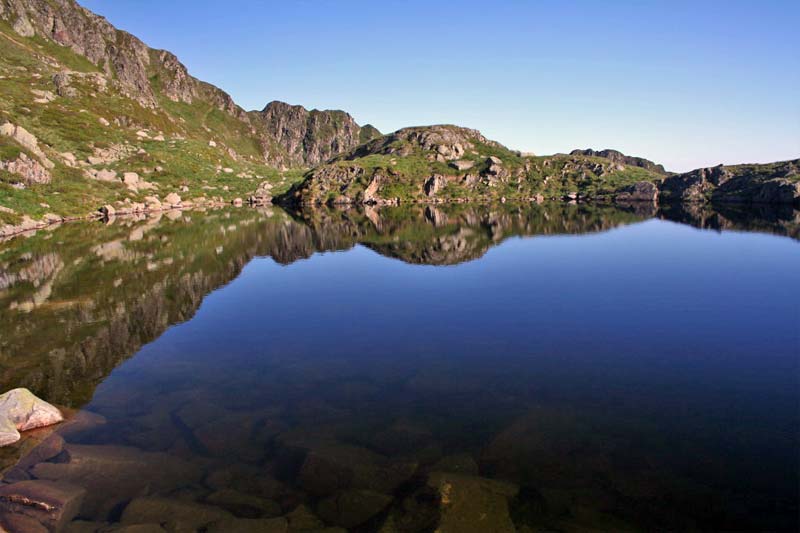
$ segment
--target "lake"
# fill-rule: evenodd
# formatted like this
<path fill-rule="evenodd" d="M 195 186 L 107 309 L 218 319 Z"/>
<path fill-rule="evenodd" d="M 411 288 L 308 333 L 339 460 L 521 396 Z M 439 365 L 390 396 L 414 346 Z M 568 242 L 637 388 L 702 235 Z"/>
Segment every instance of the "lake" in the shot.
<path fill-rule="evenodd" d="M 287 213 L 278 208 L 170 212 L 158 217 L 74 224 L 0 243 L 0 378 L 4 390 L 23 386 L 70 412 L 70 422 L 55 430 L 39 431 L 1 452 L 6 483 L 38 479 L 66 482 L 87 491 L 69 531 L 98 531 L 110 524 L 159 524 L 169 530 L 307 531 L 338 527 L 354 531 L 415 532 L 664 529 L 797 530 L 800 475 L 800 211 L 738 208 L 505 204 L 493 206 L 415 206 Z"/>

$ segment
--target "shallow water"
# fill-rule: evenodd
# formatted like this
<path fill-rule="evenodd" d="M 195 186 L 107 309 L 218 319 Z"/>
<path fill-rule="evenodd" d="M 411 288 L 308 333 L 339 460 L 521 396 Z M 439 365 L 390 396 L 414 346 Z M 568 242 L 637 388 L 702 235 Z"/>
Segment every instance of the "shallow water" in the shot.
<path fill-rule="evenodd" d="M 63 430 L 67 448 L 42 463 L 8 470 L 5 481 L 33 478 L 66 480 L 89 491 L 77 519 L 94 522 L 159 522 L 175 528 L 178 512 L 163 501 L 190 505 L 189 529 L 223 527 L 237 518 L 289 516 L 288 524 L 298 531 L 304 520 L 361 531 L 505 531 L 605 529 L 797 529 L 800 474 L 800 326 L 798 213 L 793 211 L 624 208 L 556 205 L 322 211 L 288 215 L 279 209 L 173 213 L 170 218 L 72 225 L 0 245 L 0 377 L 4 389 L 24 385 L 49 401 L 101 416 Z M 4 450 L 7 466 L 30 449 L 30 444 Z"/>

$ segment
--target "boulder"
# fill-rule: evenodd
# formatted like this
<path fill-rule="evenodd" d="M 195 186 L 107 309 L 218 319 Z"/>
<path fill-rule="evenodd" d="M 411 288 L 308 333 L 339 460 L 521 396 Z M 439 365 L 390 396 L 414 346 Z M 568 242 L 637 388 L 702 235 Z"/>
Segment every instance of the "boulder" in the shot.
<path fill-rule="evenodd" d="M 202 475 L 201 466 L 162 452 L 147 452 L 131 447 L 111 445 L 88 445 L 66 444 L 63 451 L 68 462 L 46 462 L 35 465 L 30 471 L 35 478 L 75 484 L 88 489 L 81 510 L 81 517 L 104 520 L 120 504 L 144 493 L 163 493 L 200 482 Z M 157 520 L 141 520 L 133 523 L 160 522 Z M 228 514 L 220 510 L 221 516 Z"/>
<path fill-rule="evenodd" d="M 386 508 L 392 502 L 392 497 L 387 495 L 367 490 L 345 490 L 322 500 L 318 505 L 317 510 L 320 517 L 327 522 L 347 528 L 352 528 L 363 524 Z"/>
<path fill-rule="evenodd" d="M 626 202 L 649 202 L 654 203 L 657 201 L 659 192 L 657 184 L 650 182 L 641 181 L 636 183 L 621 190 L 615 197 L 615 201 Z"/>
<path fill-rule="evenodd" d="M 3 515 L 20 515 L 32 518 L 51 531 L 60 531 L 65 524 L 77 516 L 86 492 L 83 488 L 71 484 L 41 480 L 29 480 L 0 487 L 0 509 Z"/>
<path fill-rule="evenodd" d="M 253 205 L 266 205 L 271 204 L 272 200 L 271 190 L 272 186 L 267 182 L 262 182 L 253 194 L 248 198 L 248 202 Z"/>
<path fill-rule="evenodd" d="M 279 504 L 274 501 L 262 498 L 251 494 L 243 493 L 233 489 L 228 488 L 224 488 L 214 492 L 205 498 L 206 502 L 226 510 L 238 516 L 252 518 L 275 517 L 281 515 L 281 508 Z"/>
<path fill-rule="evenodd" d="M 33 101 L 36 103 L 43 104 L 51 102 L 57 98 L 55 94 L 49 91 L 48 91 L 34 89 L 30 92 L 36 97 Z"/>
<path fill-rule="evenodd" d="M 102 169 L 97 171 L 93 174 L 94 178 L 101 181 L 115 181 L 118 174 L 114 171 L 109 169 Z"/>
<path fill-rule="evenodd" d="M 308 451 L 299 472 L 297 481 L 302 488 L 314 495 L 323 496 L 332 494 L 340 490 L 351 488 L 368 490 L 389 494 L 413 475 L 417 467 L 416 462 L 403 460 L 393 461 L 368 449 L 336 443 L 315 442 L 310 444 L 314 448 Z"/>
<path fill-rule="evenodd" d="M 9 122 L 5 122 L 0 127 L 0 135 L 8 136 L 12 138 L 24 148 L 30 152 L 39 159 L 43 166 L 48 169 L 52 169 L 54 165 L 45 155 L 38 146 L 38 139 L 32 134 L 20 126 L 16 126 Z"/>
<path fill-rule="evenodd" d="M 469 160 L 458 160 L 450 163 L 451 166 L 460 171 L 468 170 L 473 167 L 475 163 Z"/>
<path fill-rule="evenodd" d="M 58 455 L 63 451 L 65 442 L 61 434 L 53 433 L 34 446 L 28 453 L 19 459 L 11 469 L 3 473 L 3 480 L 7 482 L 21 481 L 31 478 L 27 472 L 29 469 L 39 463 L 49 460 Z"/>
<path fill-rule="evenodd" d="M 63 71 L 55 74 L 52 79 L 56 92 L 59 96 L 72 98 L 78 96 L 78 92 L 75 88 L 71 87 L 71 75 L 69 71 Z"/>
<path fill-rule="evenodd" d="M 123 175 L 123 181 L 127 186 L 136 185 L 139 181 L 139 175 L 134 172 L 125 172 Z"/>
<path fill-rule="evenodd" d="M 63 161 L 69 166 L 73 167 L 77 165 L 77 159 L 73 153 L 69 152 L 65 152 L 60 154 L 62 158 Z"/>
<path fill-rule="evenodd" d="M 176 193 L 173 192 L 166 195 L 165 199 L 165 203 L 170 205 L 173 206 L 180 206 L 181 204 L 181 197 Z"/>
<path fill-rule="evenodd" d="M 424 189 L 425 193 L 428 197 L 432 197 L 441 190 L 447 185 L 447 181 L 445 177 L 438 174 L 434 174 L 425 181 L 424 185 Z"/>
<path fill-rule="evenodd" d="M 49 533 L 48 528 L 35 518 L 25 515 L 17 513 L 3 513 L 0 517 L 0 531 L 13 533 L 17 532 L 32 533 Z M 95 529 L 90 532 L 94 533 Z"/>
<path fill-rule="evenodd" d="M 104 117 L 100 117 L 98 121 L 99 121 L 100 124 L 107 127 L 110 126 L 110 122 L 106 119 Z"/>
<path fill-rule="evenodd" d="M 0 395 L 0 446 L 8 445 L 20 439 L 19 431 L 24 431 L 57 423 L 63 420 L 61 412 L 54 406 L 38 398 L 26 388 L 18 388 Z"/>

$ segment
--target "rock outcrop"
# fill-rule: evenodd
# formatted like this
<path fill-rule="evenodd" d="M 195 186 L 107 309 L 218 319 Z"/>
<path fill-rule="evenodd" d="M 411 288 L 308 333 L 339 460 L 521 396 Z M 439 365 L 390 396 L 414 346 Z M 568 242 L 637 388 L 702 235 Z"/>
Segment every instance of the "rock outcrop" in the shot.
<path fill-rule="evenodd" d="M 637 182 L 632 185 L 624 188 L 614 197 L 617 202 L 648 202 L 653 203 L 657 202 L 659 193 L 658 184 L 651 182 Z"/>
<path fill-rule="evenodd" d="M 626 155 L 616 150 L 610 149 L 599 150 L 587 149 L 577 149 L 570 152 L 570 155 L 580 155 L 592 157 L 600 157 L 611 160 L 616 163 L 643 168 L 652 172 L 663 175 L 668 174 L 664 168 L 663 165 L 657 164 L 644 158 Z"/>
<path fill-rule="evenodd" d="M 295 166 L 315 166 L 370 139 L 381 134 L 372 126 L 360 127 L 350 115 L 343 111 L 335 110 L 308 110 L 299 105 L 293 105 L 273 100 L 261 112 L 255 113 L 256 121 L 266 134 L 264 146 L 265 158 L 271 164 L 288 167 Z"/>
<path fill-rule="evenodd" d="M 30 158 L 24 153 L 20 153 L 17 159 L 9 161 L 0 160 L 0 169 L 20 176 L 22 183 L 26 185 L 39 184 L 46 184 L 51 182 L 52 177 L 48 169 L 38 161 Z"/>
<path fill-rule="evenodd" d="M 15 31 L 25 37 L 36 36 L 57 43 L 84 57 L 103 71 L 107 77 L 114 80 L 126 95 L 148 107 L 157 107 L 159 93 L 172 100 L 190 103 L 202 93 L 221 110 L 245 118 L 244 110 L 229 106 L 230 97 L 221 90 L 209 86 L 189 75 L 186 68 L 169 52 L 151 49 L 135 36 L 117 29 L 105 19 L 80 6 L 73 0 L 0 0 L 0 17 L 13 23 Z M 150 79 L 158 76 L 160 87 L 156 87 Z M 56 80 L 56 87 L 62 86 L 59 95 L 63 92 L 63 80 Z"/>
<path fill-rule="evenodd" d="M 665 202 L 764 204 L 788 204 L 800 205 L 800 159 L 770 164 L 725 166 L 696 169 L 690 172 L 667 177 L 659 186 L 660 199 Z"/>

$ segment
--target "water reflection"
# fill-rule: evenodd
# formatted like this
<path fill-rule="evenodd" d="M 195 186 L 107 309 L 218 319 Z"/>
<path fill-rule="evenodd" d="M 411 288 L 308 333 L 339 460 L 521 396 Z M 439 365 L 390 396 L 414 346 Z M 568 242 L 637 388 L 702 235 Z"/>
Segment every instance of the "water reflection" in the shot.
<path fill-rule="evenodd" d="M 158 522 L 185 512 L 191 528 L 231 527 L 237 519 L 281 520 L 288 524 L 336 525 L 366 531 L 444 531 L 513 530 L 602 528 L 792 527 L 796 518 L 797 468 L 796 306 L 781 287 L 798 265 L 797 244 L 769 239 L 726 244 L 670 229 L 650 219 L 663 218 L 715 230 L 759 231 L 798 237 L 798 212 L 709 211 L 693 207 L 557 205 L 547 206 L 413 206 L 375 210 L 322 210 L 287 214 L 277 209 L 182 213 L 171 218 L 115 221 L 113 225 L 77 224 L 0 245 L 0 361 L 4 389 L 24 385 L 53 402 L 80 408 L 90 401 L 84 418 L 64 431 L 66 450 L 11 470 L 6 480 L 34 478 L 67 481 L 90 489 L 79 518 L 95 522 Z M 593 239 L 525 239 L 488 252 L 511 237 L 593 234 Z M 737 264 L 743 251 L 754 245 L 770 264 Z M 3 451 L 11 463 L 33 444 Z M 418 269 L 408 265 L 461 265 L 451 269 Z M 604 231 L 650 220 L 620 233 Z M 346 250 L 350 253 L 313 257 L 320 252 Z M 726 295 L 732 283 L 740 294 Z"/>

